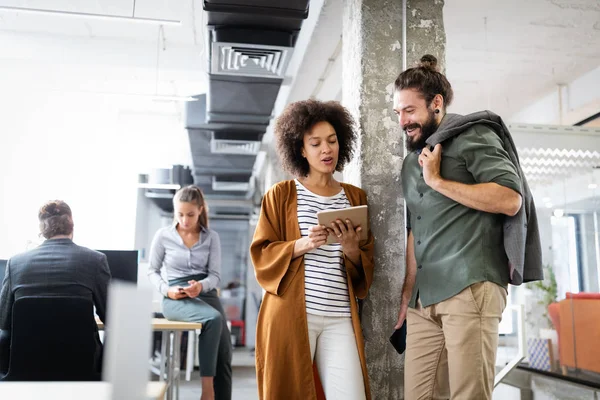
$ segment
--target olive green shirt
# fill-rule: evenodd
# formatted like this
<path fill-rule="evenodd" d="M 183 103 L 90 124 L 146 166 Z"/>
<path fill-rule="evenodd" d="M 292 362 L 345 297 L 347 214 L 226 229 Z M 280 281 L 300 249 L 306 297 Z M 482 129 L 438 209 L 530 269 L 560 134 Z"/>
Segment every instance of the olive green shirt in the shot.
<path fill-rule="evenodd" d="M 402 171 L 402 187 L 408 209 L 408 226 L 412 231 L 414 239 L 414 250 L 417 263 L 416 281 L 409 306 L 414 308 L 418 297 L 424 307 L 435 304 L 452 297 L 476 282 L 489 281 L 507 287 L 509 280 L 509 268 L 503 242 L 503 229 L 504 215 L 484 212 L 467 207 L 435 191 L 425 183 L 418 161 L 419 152 L 412 152 L 404 159 Z M 493 182 L 520 192 L 520 178 L 499 136 L 486 125 L 474 125 L 462 133 L 447 140 L 442 143 L 441 175 L 444 179 L 469 184 Z"/>

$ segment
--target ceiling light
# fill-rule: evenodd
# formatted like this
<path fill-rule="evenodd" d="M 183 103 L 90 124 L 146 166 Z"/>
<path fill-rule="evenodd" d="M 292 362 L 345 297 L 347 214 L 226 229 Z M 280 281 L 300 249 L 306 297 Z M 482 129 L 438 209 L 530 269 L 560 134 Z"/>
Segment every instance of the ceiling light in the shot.
<path fill-rule="evenodd" d="M 547 203 L 545 204 L 546 208 L 552 208 L 553 207 L 552 203 Z"/>
<path fill-rule="evenodd" d="M 555 209 L 553 213 L 554 216 L 558 218 L 560 218 L 564 216 L 564 210 L 562 209 Z"/>
<path fill-rule="evenodd" d="M 154 101 L 197 101 L 198 99 L 194 97 L 188 96 L 178 96 L 158 95 L 150 95 L 152 96 L 147 96 L 149 97 Z"/>
<path fill-rule="evenodd" d="M 181 188 L 182 187 L 178 184 L 168 184 L 148 183 L 138 183 L 137 187 L 139 188 L 154 189 L 175 190 L 177 190 Z"/>
<path fill-rule="evenodd" d="M 545 197 L 541 200 L 545 203 L 547 203 L 551 201 L 550 197 Z"/>
<path fill-rule="evenodd" d="M 591 183 L 588 185 L 588 189 L 595 189 L 599 186 L 595 183 Z"/>
<path fill-rule="evenodd" d="M 10 11 L 20 13 L 40 14 L 87 18 L 91 19 L 104 20 L 122 21 L 143 23 L 161 25 L 170 25 L 181 26 L 181 20 L 171 20 L 147 18 L 143 18 L 131 16 L 132 17 L 127 16 L 104 14 L 100 14 L 77 12 L 29 8 L 5 6 L 0 6 L 0 11 Z"/>
<path fill-rule="evenodd" d="M 147 99 L 158 102 L 163 101 L 197 101 L 198 98 L 190 96 L 163 95 L 157 94 L 128 93 L 111 92 L 92 91 L 79 91 L 75 93 L 109 96 L 131 98 Z"/>

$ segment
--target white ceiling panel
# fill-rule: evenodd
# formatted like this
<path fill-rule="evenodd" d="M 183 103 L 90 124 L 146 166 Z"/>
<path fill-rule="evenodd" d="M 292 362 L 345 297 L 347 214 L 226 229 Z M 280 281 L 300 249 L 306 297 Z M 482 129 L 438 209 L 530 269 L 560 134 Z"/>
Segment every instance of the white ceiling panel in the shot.
<path fill-rule="evenodd" d="M 81 36 L 91 38 L 117 38 L 127 40 L 156 41 L 158 25 L 119 20 L 101 20 L 80 16 L 49 14 L 34 14 L 23 12 L 0 10 L 0 31 L 65 36 Z M 182 21 L 181 26 L 165 26 L 165 35 L 169 41 L 173 42 L 191 44 L 198 44 L 203 31 L 200 27 L 203 11 L 200 3 L 189 0 L 170 1 L 166 0 L 135 0 L 135 17 Z M 44 10 L 132 17 L 134 9 L 134 0 L 102 0 L 90 1 L 46 0 L 0 0 L 0 6 L 4 6 Z"/>

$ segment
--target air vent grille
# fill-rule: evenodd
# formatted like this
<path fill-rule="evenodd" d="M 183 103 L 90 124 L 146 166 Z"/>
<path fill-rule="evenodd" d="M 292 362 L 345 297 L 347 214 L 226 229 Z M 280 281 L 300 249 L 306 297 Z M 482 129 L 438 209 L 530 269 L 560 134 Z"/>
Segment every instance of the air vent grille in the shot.
<path fill-rule="evenodd" d="M 229 140 L 211 139 L 211 152 L 214 154 L 225 154 L 248 155 L 254 155 L 258 154 L 261 146 L 261 142 L 255 141 Z"/>
<path fill-rule="evenodd" d="M 218 180 L 216 176 L 213 176 L 212 185 L 212 190 L 215 191 L 241 192 L 245 192 L 249 191 L 250 187 L 250 183 L 249 179 L 244 181 L 222 180 Z"/>
<path fill-rule="evenodd" d="M 276 46 L 215 42 L 212 47 L 213 55 L 212 53 L 211 73 L 214 74 L 283 79 L 293 48 Z"/>

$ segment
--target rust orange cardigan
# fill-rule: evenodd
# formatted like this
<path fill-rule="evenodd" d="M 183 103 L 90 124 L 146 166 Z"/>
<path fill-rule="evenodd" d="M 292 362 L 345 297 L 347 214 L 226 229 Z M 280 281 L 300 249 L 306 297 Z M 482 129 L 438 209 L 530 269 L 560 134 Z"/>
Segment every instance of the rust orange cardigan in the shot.
<path fill-rule="evenodd" d="M 278 183 L 265 194 L 258 223 L 250 249 L 250 253 L 258 282 L 265 291 L 258 318 L 256 342 L 256 369 L 260 400 L 316 400 L 317 396 L 309 343 L 305 302 L 304 257 L 292 258 L 295 241 L 301 238 L 297 215 L 297 199 L 295 182 L 291 180 Z M 346 257 L 345 261 L 353 325 L 362 368 L 366 398 L 371 399 L 362 332 L 358 315 L 357 298 L 365 299 L 373 277 L 373 257 L 374 239 L 369 228 L 368 239 L 360 243 L 362 267 L 357 267 Z M 368 204 L 365 191 L 351 185 L 341 183 L 351 206 Z"/>

